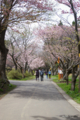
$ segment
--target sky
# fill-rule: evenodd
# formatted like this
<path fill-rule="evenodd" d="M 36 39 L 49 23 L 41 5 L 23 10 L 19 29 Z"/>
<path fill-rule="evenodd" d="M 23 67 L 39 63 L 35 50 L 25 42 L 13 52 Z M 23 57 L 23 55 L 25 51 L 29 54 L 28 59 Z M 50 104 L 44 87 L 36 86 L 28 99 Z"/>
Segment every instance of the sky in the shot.
<path fill-rule="evenodd" d="M 68 25 L 72 25 L 72 23 L 74 20 L 73 14 L 62 14 L 61 10 L 62 12 L 62 10 L 67 11 L 71 10 L 69 9 L 70 8 L 65 5 L 59 3 L 55 3 L 55 5 L 54 6 L 56 7 L 54 7 L 55 11 L 53 11 L 49 17 L 50 17 L 50 21 L 47 22 L 54 24 L 58 24 L 60 20 L 65 24 Z M 53 1 L 53 5 L 55 0 L 51 0 Z"/>
<path fill-rule="evenodd" d="M 69 11 L 69 7 L 66 6 L 62 4 L 58 4 L 57 9 L 58 9 L 56 17 L 58 17 L 58 19 L 61 19 L 64 23 L 68 25 L 70 23 L 71 25 L 74 20 L 73 14 L 61 14 L 62 9 L 63 10 L 68 11 Z M 60 8 L 61 10 L 59 10 Z"/>
<path fill-rule="evenodd" d="M 62 10 L 60 9 L 67 10 L 68 12 L 69 8 L 67 6 L 53 2 L 56 0 L 49 0 L 54 3 L 53 11 L 52 12 L 50 11 L 46 13 L 49 13 L 43 16 L 45 19 L 39 22 L 34 22 L 30 24 L 31 29 L 34 30 L 39 27 L 39 26 L 43 28 L 47 25 L 52 25 L 59 24 L 60 20 L 62 21 L 64 25 L 72 25 L 72 23 L 74 20 L 74 19 L 73 15 L 69 14 L 71 15 L 67 14 L 68 15 L 62 15 L 60 11 Z M 23 20 L 23 22 L 25 26 L 25 22 Z M 21 22 L 20 25 L 21 27 Z M 54 10 L 55 8 L 55 12 Z"/>
<path fill-rule="evenodd" d="M 53 11 L 48 11 L 47 14 L 46 14 L 42 16 L 43 18 L 43 20 L 39 22 L 35 22 L 31 23 L 31 26 L 33 30 L 35 26 L 36 27 L 41 26 L 45 27 L 45 25 L 49 25 L 53 24 L 51 25 L 55 24 L 59 24 L 60 19 L 64 24 L 68 25 L 73 23 L 71 22 L 75 20 L 74 19 L 73 15 L 68 15 L 70 14 L 65 15 L 62 15 L 60 11 L 62 10 L 60 9 L 67 10 L 68 12 L 69 8 L 66 6 L 55 2 L 55 0 L 49 0 L 52 4 L 53 2 Z M 55 11 L 54 12 L 54 10 L 55 10 Z"/>
<path fill-rule="evenodd" d="M 73 20 L 74 22 L 74 18 L 73 14 L 61 14 L 61 12 L 62 10 L 69 11 L 69 7 L 65 6 L 66 5 L 58 4 L 58 3 L 54 5 L 55 7 L 54 6 L 52 13 L 51 11 L 47 12 L 49 13 L 43 16 L 45 19 L 41 21 L 39 22 L 41 23 L 34 23 L 31 25 L 33 29 L 35 25 L 37 28 L 39 24 L 40 26 L 41 24 L 44 28 L 45 26 L 46 25 L 51 25 L 55 24 L 53 25 L 57 24 L 55 25 L 59 24 L 60 20 L 62 21 L 64 25 L 69 25 L 67 26 L 72 25 Z M 54 0 L 52 0 L 53 2 L 54 4 Z M 55 8 L 55 12 L 54 10 Z"/>
<path fill-rule="evenodd" d="M 60 20 L 62 21 L 64 25 L 72 25 L 72 23 L 74 20 L 74 19 L 73 15 L 69 14 L 71 15 L 67 14 L 68 15 L 63 15 L 60 13 L 60 9 L 67 10 L 68 12 L 69 8 L 64 5 L 59 4 L 55 4 L 55 11 L 51 12 L 50 10 L 48 13 L 49 14 L 44 15 L 44 18 L 47 18 L 42 21 L 37 23 L 38 22 L 31 23 L 30 25 L 30 29 L 31 27 L 32 31 L 40 27 L 43 28 L 47 26 L 45 25 L 50 25 L 48 26 L 52 25 L 59 24 Z M 30 39 L 33 41 L 33 39 L 34 41 L 36 36 L 34 35 L 32 35 Z M 25 25 L 25 24 L 24 20 L 22 23 L 23 23 L 22 26 L 21 25 L 21 22 L 19 26 L 20 26 L 22 27 L 23 26 L 24 29 L 24 25 L 26 28 L 27 28 Z M 9 38 L 7 37 L 10 37 L 8 33 L 7 32 L 6 37 L 7 41 Z M 20 31 L 24 31 L 23 30 L 22 28 L 22 30 L 20 28 Z M 42 47 L 43 42 L 40 44 Z M 18 26 L 17 28 L 19 29 Z M 51 0 L 53 1 L 55 0 Z"/>

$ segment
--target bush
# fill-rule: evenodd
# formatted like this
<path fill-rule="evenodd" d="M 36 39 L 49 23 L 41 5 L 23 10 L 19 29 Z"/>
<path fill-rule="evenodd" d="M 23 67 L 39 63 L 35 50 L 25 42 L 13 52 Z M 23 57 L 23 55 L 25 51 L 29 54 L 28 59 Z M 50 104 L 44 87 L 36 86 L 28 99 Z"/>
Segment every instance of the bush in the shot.
<path fill-rule="evenodd" d="M 32 74 L 30 72 L 26 71 L 25 76 L 26 77 L 32 76 Z"/>
<path fill-rule="evenodd" d="M 11 70 L 8 74 L 8 78 L 11 79 L 22 79 L 22 74 L 16 70 L 12 69 L 14 70 Z"/>

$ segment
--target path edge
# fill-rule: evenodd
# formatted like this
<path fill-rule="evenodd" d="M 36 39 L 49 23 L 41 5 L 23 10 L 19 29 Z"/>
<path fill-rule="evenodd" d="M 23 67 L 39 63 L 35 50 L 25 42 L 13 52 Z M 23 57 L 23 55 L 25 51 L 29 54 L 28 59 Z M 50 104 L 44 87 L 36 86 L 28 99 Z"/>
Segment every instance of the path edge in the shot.
<path fill-rule="evenodd" d="M 65 93 L 66 92 L 62 90 L 56 83 L 52 81 L 52 85 L 53 83 L 58 90 L 63 96 L 74 108 L 80 112 L 80 104 L 76 103 L 72 98 Z"/>

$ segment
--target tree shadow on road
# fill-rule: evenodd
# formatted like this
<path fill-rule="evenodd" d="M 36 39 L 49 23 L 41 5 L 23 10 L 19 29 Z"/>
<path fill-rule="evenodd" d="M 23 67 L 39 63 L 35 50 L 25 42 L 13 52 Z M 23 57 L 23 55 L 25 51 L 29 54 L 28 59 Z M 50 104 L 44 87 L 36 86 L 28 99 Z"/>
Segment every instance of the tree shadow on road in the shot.
<path fill-rule="evenodd" d="M 55 117 L 48 117 L 38 116 L 34 116 L 32 117 L 36 119 L 34 120 L 61 120 Z"/>
<path fill-rule="evenodd" d="M 53 117 L 49 117 L 39 116 L 31 116 L 36 119 L 34 120 L 80 120 L 80 116 L 79 118 L 77 115 L 72 116 L 68 115 L 69 116 L 64 115 L 60 115 L 62 116 Z"/>
<path fill-rule="evenodd" d="M 65 117 L 65 120 L 80 120 L 80 116 L 76 115 L 66 115 L 68 116 L 64 115 L 60 115 L 61 119 L 62 117 L 63 119 L 64 120 Z"/>
<path fill-rule="evenodd" d="M 46 85 L 48 84 L 42 85 L 43 84 L 39 84 L 38 85 L 34 85 L 30 86 L 32 85 L 27 86 L 29 85 L 23 86 L 19 86 L 14 90 L 11 92 L 9 93 L 11 94 L 15 94 L 15 97 L 30 98 L 31 97 L 33 99 L 37 99 L 41 100 L 39 99 L 48 100 L 65 100 L 65 99 L 59 92 L 52 84 Z"/>

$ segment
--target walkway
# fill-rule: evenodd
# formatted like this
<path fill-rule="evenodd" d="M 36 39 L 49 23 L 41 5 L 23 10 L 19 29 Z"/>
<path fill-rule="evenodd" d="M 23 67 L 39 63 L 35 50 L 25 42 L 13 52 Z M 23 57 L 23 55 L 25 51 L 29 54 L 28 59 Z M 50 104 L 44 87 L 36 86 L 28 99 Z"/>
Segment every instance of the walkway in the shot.
<path fill-rule="evenodd" d="M 51 80 L 44 78 L 44 81 L 41 82 L 40 80 L 38 81 L 34 80 L 28 81 L 9 81 L 12 83 L 17 85 L 17 88 L 12 91 L 8 94 L 2 99 L 0 101 L 0 120 L 80 120 L 80 113 L 70 104 L 66 101 L 66 100 L 58 90 L 52 82 Z"/>

